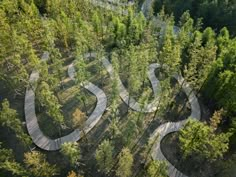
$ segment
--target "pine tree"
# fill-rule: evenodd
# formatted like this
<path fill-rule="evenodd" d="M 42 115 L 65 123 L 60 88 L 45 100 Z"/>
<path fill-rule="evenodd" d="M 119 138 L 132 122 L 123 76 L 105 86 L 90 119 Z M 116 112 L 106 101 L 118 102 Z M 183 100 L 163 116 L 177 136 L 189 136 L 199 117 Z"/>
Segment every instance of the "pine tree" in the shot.
<path fill-rule="evenodd" d="M 152 160 L 151 163 L 150 161 L 147 167 L 147 176 L 150 177 L 168 177 L 167 166 L 167 164 L 163 161 Z"/>
<path fill-rule="evenodd" d="M 29 146 L 31 144 L 31 140 L 29 136 L 24 132 L 21 121 L 20 122 L 19 116 L 16 110 L 10 108 L 10 103 L 5 98 L 2 103 L 2 107 L 0 110 L 0 122 L 2 126 L 6 126 L 7 128 L 11 129 L 15 132 L 17 139 L 18 137 L 25 146 Z"/>
<path fill-rule="evenodd" d="M 114 38 L 114 43 L 117 45 L 115 46 L 121 47 L 125 45 L 125 41 L 126 33 L 127 30 L 125 24 L 124 25 L 118 17 L 114 17 L 113 19 L 113 23 L 114 29 L 113 27 L 114 32 L 113 30 Z"/>
<path fill-rule="evenodd" d="M 114 119 L 113 117 L 109 126 L 109 132 L 111 135 L 111 139 L 116 139 L 120 137 L 121 133 L 120 128 L 119 130 L 118 124 L 119 122 L 117 118 L 115 117 Z"/>
<path fill-rule="evenodd" d="M 27 173 L 23 166 L 17 162 L 16 162 L 14 157 L 13 152 L 11 149 L 7 149 L 2 147 L 2 143 L 0 141 L 0 169 L 3 169 L 7 171 L 11 172 L 12 175 L 23 176 L 27 175 Z"/>
<path fill-rule="evenodd" d="M 137 63 L 140 77 L 140 81 L 142 82 L 142 90 L 144 90 L 145 86 L 145 84 L 147 81 L 148 76 L 147 75 L 148 68 L 149 62 L 152 58 L 151 57 L 153 56 L 150 56 L 150 52 L 148 48 L 150 46 L 144 45 L 146 44 L 141 44 L 140 47 L 137 47 Z"/>
<path fill-rule="evenodd" d="M 76 142 L 72 143 L 73 142 L 70 142 L 62 144 L 60 152 L 66 157 L 68 158 L 70 163 L 72 166 L 77 164 L 79 159 L 80 159 L 80 154 L 81 156 L 80 150 L 77 143 Z"/>
<path fill-rule="evenodd" d="M 3 35 L 0 39 L 3 41 L 4 45 L 0 47 L 0 53 L 1 51 L 0 58 L 1 56 L 0 66 L 1 70 L 0 77 L 5 82 L 8 87 L 9 88 L 17 94 L 21 95 L 23 91 L 23 89 L 28 83 L 28 79 L 27 81 L 28 75 L 27 71 L 22 61 L 22 55 L 24 54 L 25 48 L 23 47 L 27 46 L 27 39 L 22 35 L 18 35 L 16 31 L 17 30 L 12 29 L 8 24 L 2 24 L 4 25 L 1 29 L 0 27 L 0 32 L 4 34 Z M 5 34 L 8 33 L 10 34 Z"/>
<path fill-rule="evenodd" d="M 85 61 L 85 59 L 81 58 L 81 55 L 80 58 L 77 58 L 75 66 L 76 71 L 76 75 L 75 79 L 76 79 L 75 81 L 78 86 L 78 91 L 79 93 L 77 95 L 77 99 L 84 104 L 86 115 L 88 115 L 87 102 L 87 97 L 85 92 L 81 92 L 80 85 L 82 85 L 84 87 L 88 78 L 90 74 L 87 70 L 87 65 Z M 78 55 L 77 57 L 79 57 Z"/>
<path fill-rule="evenodd" d="M 75 129 L 80 127 L 85 121 L 86 119 L 87 121 L 87 117 L 84 112 L 83 112 L 78 108 L 77 108 L 72 115 L 73 117 L 72 116 L 71 127 L 73 127 Z"/>
<path fill-rule="evenodd" d="M 108 140 L 104 140 L 98 147 L 97 151 L 96 149 L 96 154 L 95 156 L 99 170 L 106 174 L 110 171 L 113 164 L 113 156 L 112 158 L 114 147 L 110 144 L 112 143 Z"/>
<path fill-rule="evenodd" d="M 85 83 L 84 82 L 86 81 L 90 74 L 87 70 L 87 66 L 84 59 L 82 58 L 80 58 L 76 60 L 75 69 L 76 67 L 76 82 L 77 84 L 81 84 L 83 87 Z"/>
<path fill-rule="evenodd" d="M 123 148 L 118 157 L 118 166 L 116 171 L 116 175 L 119 177 L 129 177 L 132 173 L 132 169 L 133 161 L 133 157 L 129 149 L 127 148 Z"/>
<path fill-rule="evenodd" d="M 57 167 L 55 165 L 49 164 L 46 160 L 46 156 L 43 154 L 39 152 L 35 151 L 31 152 L 29 152 L 24 154 L 24 162 L 26 167 L 29 171 L 30 176 L 41 177 L 51 177 L 56 175 L 58 171 Z"/>
<path fill-rule="evenodd" d="M 184 73 L 185 73 L 185 78 L 193 87 L 197 92 L 201 91 L 202 88 L 207 80 L 207 78 L 210 74 L 213 63 L 216 59 L 216 49 L 214 35 L 215 35 L 211 28 L 207 28 L 202 34 L 199 32 L 195 32 L 194 35 L 194 40 L 192 44 L 190 46 L 188 51 L 189 55 L 189 62 Z"/>
<path fill-rule="evenodd" d="M 131 147 L 133 140 L 136 139 L 137 136 L 139 132 L 138 132 L 139 130 L 137 126 L 137 124 L 138 116 L 135 114 L 133 113 L 131 113 L 127 116 L 129 116 L 129 119 L 127 123 L 126 122 L 126 127 L 127 128 L 123 129 L 122 133 L 122 137 L 123 145 L 129 147 Z"/>
<path fill-rule="evenodd" d="M 158 115 L 158 117 L 162 117 L 163 118 L 166 112 L 168 107 L 173 100 L 173 97 L 171 97 L 172 89 L 170 85 L 170 79 L 168 76 L 167 78 L 161 81 L 160 82 L 160 83 L 162 90 L 159 97 L 160 98 L 156 107 L 157 107 L 157 108 L 154 114 L 153 119 L 154 120 Z"/>
<path fill-rule="evenodd" d="M 101 18 L 97 12 L 96 12 L 93 14 L 92 21 L 94 29 L 94 30 L 99 38 L 100 35 L 103 36 L 103 28 Z"/>
<path fill-rule="evenodd" d="M 190 16 L 189 11 L 187 11 L 183 13 L 179 21 L 180 30 L 177 36 L 178 40 L 180 42 L 180 46 L 184 51 L 186 48 L 189 44 L 191 40 L 190 34 L 194 32 L 194 21 Z"/>
<path fill-rule="evenodd" d="M 47 83 L 49 87 L 50 90 L 56 92 L 58 89 L 59 82 L 58 78 L 54 77 L 54 75 L 49 73 L 50 67 L 46 62 L 42 62 L 39 67 L 40 75 L 39 82 L 38 80 L 39 85 L 43 82 Z"/>
<path fill-rule="evenodd" d="M 112 101 L 111 106 L 112 110 L 112 114 L 116 114 L 117 112 L 118 103 L 119 95 L 119 80 L 118 82 L 119 76 L 119 70 L 118 57 L 117 53 L 113 52 L 115 53 L 112 53 L 112 65 L 114 69 L 114 76 L 112 80 L 112 88 L 111 99 Z"/>
<path fill-rule="evenodd" d="M 159 53 L 158 61 L 161 66 L 162 71 L 164 71 L 168 76 L 172 76 L 175 73 L 179 71 L 180 64 L 181 58 L 180 59 L 181 53 L 181 49 L 180 45 L 177 40 L 175 40 L 173 28 L 173 19 L 169 19 L 167 23 L 165 29 L 164 37 L 163 38 L 162 47 Z"/>
<path fill-rule="evenodd" d="M 214 133 L 214 129 L 204 123 L 191 119 L 185 124 L 184 128 L 181 129 L 179 138 L 180 142 L 180 146 L 182 151 L 185 158 L 190 156 L 191 155 L 197 155 L 201 158 L 206 159 L 204 160 L 214 161 L 218 159 L 218 158 L 222 158 L 224 154 L 228 150 L 229 146 L 229 138 L 231 135 L 231 133 L 217 133 L 219 134 Z"/>
<path fill-rule="evenodd" d="M 137 60 L 138 60 L 136 51 L 135 47 L 131 45 L 129 49 L 129 51 L 127 55 L 128 59 L 128 73 L 129 71 L 128 76 L 128 86 L 129 96 L 135 93 L 140 89 L 141 83 L 139 78 L 139 74 L 137 73 L 139 73 L 137 64 Z"/>
<path fill-rule="evenodd" d="M 46 82 L 42 81 L 39 86 L 37 90 L 37 98 L 41 104 L 42 107 L 43 105 L 46 109 L 47 113 L 55 122 L 56 123 L 60 125 L 60 126 L 64 125 L 64 118 L 60 110 L 61 106 L 58 101 L 58 100 L 54 95 L 52 91 L 50 90 L 49 86 Z"/>

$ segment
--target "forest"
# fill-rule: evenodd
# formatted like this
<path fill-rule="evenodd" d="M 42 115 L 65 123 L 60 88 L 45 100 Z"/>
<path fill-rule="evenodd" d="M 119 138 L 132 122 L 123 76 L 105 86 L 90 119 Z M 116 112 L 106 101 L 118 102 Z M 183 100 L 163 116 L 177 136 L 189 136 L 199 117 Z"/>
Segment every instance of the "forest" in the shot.
<path fill-rule="evenodd" d="M 116 177 L 235 177 L 236 171 L 236 34 L 236 1 L 232 0 L 133 0 L 0 0 L 0 177 Z"/>
<path fill-rule="evenodd" d="M 166 13 L 174 15 L 176 20 L 178 20 L 184 12 L 188 10 L 194 19 L 201 18 L 203 23 L 203 27 L 208 27 L 208 26 L 212 27 L 215 31 L 219 32 L 223 27 L 227 27 L 227 28 L 231 33 L 231 35 L 235 35 L 236 27 L 235 16 L 236 18 L 236 1 L 234 0 L 200 0 L 196 1 L 192 0 L 155 0 L 154 4 L 153 4 L 155 12 L 156 14 L 164 5 L 166 12 Z"/>

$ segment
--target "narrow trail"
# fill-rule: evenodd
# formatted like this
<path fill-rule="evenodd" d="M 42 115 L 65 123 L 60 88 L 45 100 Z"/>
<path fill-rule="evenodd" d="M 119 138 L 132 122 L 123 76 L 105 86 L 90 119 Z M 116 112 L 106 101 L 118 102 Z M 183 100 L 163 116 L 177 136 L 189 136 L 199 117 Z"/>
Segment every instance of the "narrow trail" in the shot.
<path fill-rule="evenodd" d="M 33 71 L 31 75 L 30 76 L 29 82 L 33 85 L 33 88 L 27 88 L 25 96 L 25 103 L 24 107 L 25 111 L 25 116 L 27 129 L 33 141 L 39 148 L 50 151 L 54 151 L 60 149 L 61 145 L 66 142 L 75 142 L 81 139 L 82 131 L 78 129 L 76 129 L 71 133 L 65 136 L 56 139 L 52 139 L 44 135 L 39 126 L 37 118 L 35 111 L 35 94 L 34 92 L 36 88 L 36 83 L 39 78 L 39 74 L 38 71 Z M 83 132 L 87 133 L 95 126 L 102 116 L 106 108 L 107 102 L 107 98 L 104 92 L 96 86 L 93 84 L 89 82 L 85 82 L 83 85 L 85 89 L 89 90 L 92 93 L 96 96 L 97 100 L 96 106 L 94 110 L 85 123 L 84 127 Z M 73 67 L 70 66 L 68 70 L 69 77 L 74 80 L 74 72 Z M 49 57 L 49 56 L 48 52 L 45 52 L 42 57 L 42 61 L 46 61 Z"/>
<path fill-rule="evenodd" d="M 150 81 L 152 85 L 152 87 L 155 97 L 153 101 L 151 103 L 144 105 L 143 109 L 142 106 L 130 96 L 128 92 L 120 79 L 118 79 L 118 83 L 119 93 L 121 98 L 129 107 L 135 111 L 147 113 L 149 113 L 153 112 L 157 109 L 156 106 L 158 104 L 159 100 L 158 94 L 161 90 L 159 82 L 155 76 L 154 78 L 155 73 L 154 70 L 160 66 L 155 64 L 153 66 L 153 64 L 149 66 L 148 76 Z M 103 64 L 107 71 L 110 75 L 111 79 L 115 79 L 114 76 L 114 71 L 112 66 L 108 59 L 104 57 L 102 60 Z"/>
<path fill-rule="evenodd" d="M 153 134 L 150 138 L 151 139 L 155 138 L 158 134 L 159 137 L 155 144 L 153 148 L 152 155 L 153 159 L 166 161 L 168 166 L 168 175 L 171 177 L 188 177 L 182 173 L 173 166 L 166 158 L 163 154 L 161 150 L 160 144 L 163 138 L 170 133 L 178 131 L 182 128 L 187 121 L 188 120 L 181 120 L 183 121 L 175 122 L 170 122 L 163 124 L 157 128 Z M 182 89 L 187 94 L 185 95 L 189 95 L 188 100 L 191 106 L 191 114 L 189 118 L 200 120 L 201 116 L 201 110 L 199 105 L 198 100 L 194 93 L 188 84 L 184 82 L 184 78 L 183 77 L 179 75 L 174 75 L 175 79 L 179 82 L 180 85 L 183 85 Z M 145 0 L 143 4 L 141 9 L 146 16 L 147 16 L 149 12 L 153 2 L 153 0 Z M 156 21 L 162 29 L 163 31 L 166 27 L 166 23 L 161 21 L 157 18 L 156 17 Z M 179 28 L 176 26 L 174 26 L 173 30 L 175 34 L 178 34 Z"/>
<path fill-rule="evenodd" d="M 178 131 L 183 127 L 187 120 L 181 120 L 183 121 L 175 122 L 168 122 L 159 126 L 154 132 L 151 136 L 150 139 L 154 139 L 155 137 L 159 136 L 157 141 L 156 141 L 154 147 L 153 145 L 151 156 L 152 154 L 153 159 L 164 161 L 167 163 L 168 167 L 168 175 L 171 177 L 188 177 L 182 173 L 171 164 L 166 158 L 162 152 L 161 147 L 161 142 L 164 137 L 170 133 Z M 174 77 L 182 87 L 182 88 L 186 95 L 189 95 L 188 100 L 190 104 L 191 108 L 191 114 L 189 118 L 200 120 L 201 116 L 201 112 L 199 103 L 197 98 L 192 90 L 186 82 L 184 82 L 184 78 L 181 76 L 176 74 Z"/>
<path fill-rule="evenodd" d="M 34 85 L 32 90 L 31 88 L 26 89 L 25 104 L 25 111 L 26 123 L 28 131 L 35 144 L 39 147 L 43 149 L 51 151 L 60 149 L 61 143 L 73 141 L 71 142 L 78 141 L 81 137 L 81 131 L 78 129 L 74 130 L 73 132 L 66 136 L 58 138 L 53 140 L 44 135 L 42 131 L 40 130 L 35 112 L 35 95 L 34 90 L 36 89 Z M 167 134 L 178 131 L 183 127 L 187 120 L 183 120 L 178 122 L 169 122 L 161 125 L 155 130 L 150 139 L 154 138 L 158 135 L 160 135 L 154 146 L 152 151 L 152 155 L 153 159 L 166 161 L 168 165 L 168 173 L 170 177 L 188 177 L 179 171 L 166 159 L 161 150 L 160 145 L 161 141 Z M 141 109 L 140 104 L 136 102 L 133 98 L 129 98 L 129 94 L 119 78 L 119 86 L 120 96 L 125 103 L 130 106 L 133 110 L 141 112 L 152 112 L 158 109 L 154 106 L 158 104 L 158 94 L 161 90 L 160 84 L 158 80 L 155 75 L 155 69 L 160 66 L 157 64 L 151 64 L 149 67 L 148 76 L 151 82 L 155 98 L 152 103 L 145 105 L 143 110 Z M 97 104 L 95 109 L 88 119 L 85 124 L 85 132 L 88 133 L 96 124 L 100 119 L 106 108 L 107 103 L 107 99 L 105 93 L 95 85 L 89 82 L 86 82 L 82 85 L 97 97 Z M 200 107 L 197 98 L 192 90 L 186 82 L 185 84 L 183 77 L 179 75 L 174 76 L 179 83 L 182 87 L 184 92 L 189 95 L 188 100 L 191 106 L 191 113 L 190 117 L 195 119 L 200 120 L 201 114 Z M 110 4 L 108 5 L 103 2 L 95 0 L 89 0 L 93 5 L 98 6 L 124 15 L 128 15 L 127 10 L 121 9 L 120 11 L 119 7 Z M 114 78 L 114 72 L 111 64 L 108 59 L 104 58 L 102 61 L 104 66 L 110 75 L 111 78 Z M 142 9 L 143 13 L 147 15 L 153 0 L 146 0 L 143 4 Z M 34 70 L 30 76 L 30 82 L 33 86 L 35 82 L 36 83 L 39 77 L 39 73 Z M 73 80 L 75 76 L 75 71 L 72 63 L 68 69 L 69 77 Z M 156 20 L 163 29 L 165 28 L 165 23 L 157 19 Z M 45 53 L 41 60 L 46 60 L 49 56 Z M 177 34 L 179 29 L 175 26 L 173 31 Z M 89 56 L 97 54 L 91 53 Z"/>

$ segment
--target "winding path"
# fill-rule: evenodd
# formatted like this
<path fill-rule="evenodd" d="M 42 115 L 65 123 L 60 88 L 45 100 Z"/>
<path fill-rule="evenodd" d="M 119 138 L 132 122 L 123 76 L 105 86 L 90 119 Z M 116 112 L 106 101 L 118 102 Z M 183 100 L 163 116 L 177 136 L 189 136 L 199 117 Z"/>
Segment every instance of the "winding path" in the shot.
<path fill-rule="evenodd" d="M 61 145 L 66 142 L 75 142 L 79 140 L 82 136 L 81 131 L 82 130 L 76 129 L 71 133 L 65 136 L 56 139 L 52 139 L 44 135 L 39 126 L 37 118 L 35 111 L 35 94 L 34 92 L 36 88 L 36 84 L 39 77 L 39 75 L 38 71 L 33 71 L 31 75 L 30 76 L 29 82 L 31 83 L 33 88 L 29 87 L 26 91 L 25 98 L 25 104 L 24 106 L 26 123 L 27 129 L 33 141 L 39 148 L 50 151 L 54 151 L 60 149 Z M 97 103 L 95 109 L 86 121 L 83 130 L 86 134 L 87 133 L 95 126 L 102 116 L 106 108 L 107 103 L 107 99 L 105 94 L 103 91 L 93 84 L 89 82 L 85 82 L 84 87 L 96 96 L 97 100 Z M 74 76 L 73 68 L 70 66 L 68 70 L 69 77 L 73 80 Z M 49 57 L 49 56 L 48 52 L 45 52 L 42 57 L 42 61 L 46 61 Z"/>
<path fill-rule="evenodd" d="M 166 162 L 168 166 L 168 175 L 171 177 L 188 177 L 182 173 L 178 170 L 166 159 L 161 150 L 161 142 L 164 137 L 170 133 L 178 131 L 182 128 L 187 121 L 188 120 L 181 120 L 183 121 L 175 122 L 170 122 L 163 124 L 156 129 L 150 138 L 151 139 L 155 138 L 156 136 L 160 136 L 159 137 L 155 144 L 153 148 L 152 155 L 153 159 L 160 160 L 162 160 Z M 188 99 L 191 106 L 191 114 L 189 118 L 200 120 L 201 116 L 201 112 L 197 97 L 195 95 L 192 91 L 192 90 L 187 83 L 184 83 L 184 81 L 183 77 L 179 75 L 175 75 L 176 80 L 178 81 L 180 85 L 184 85 L 182 87 L 184 92 L 189 96 Z M 153 0 L 145 0 L 143 4 L 141 9 L 145 15 L 149 15 L 148 14 L 150 10 Z M 166 27 L 166 23 L 162 21 L 161 21 L 157 18 L 155 18 L 156 22 L 156 24 L 162 28 L 162 34 L 161 32 L 162 35 Z M 173 29 L 175 35 L 179 32 L 179 28 L 175 25 Z"/>
<path fill-rule="evenodd" d="M 179 171 L 166 159 L 161 150 L 160 145 L 162 139 L 168 134 L 174 132 L 179 131 L 179 129 L 183 127 L 187 120 L 182 120 L 184 121 L 174 122 L 170 122 L 163 124 L 157 128 L 151 137 L 151 139 L 155 138 L 158 134 L 160 136 L 159 137 L 154 146 L 153 149 L 152 155 L 153 159 L 162 160 L 166 161 L 168 166 L 168 173 L 170 177 L 187 177 Z M 120 79 L 118 80 L 119 84 L 119 88 L 120 96 L 125 103 L 130 106 L 133 110 L 141 112 L 151 112 L 155 110 L 156 109 L 155 105 L 157 105 L 158 100 L 158 96 L 156 96 L 160 93 L 161 89 L 160 84 L 158 80 L 155 75 L 155 69 L 156 69 L 161 66 L 160 65 L 155 63 L 149 66 L 148 76 L 150 81 L 151 81 L 152 86 L 155 97 L 156 97 L 153 102 L 145 106 L 141 111 L 139 103 L 137 102 L 132 98 L 131 97 L 129 102 L 129 94 L 122 83 Z M 183 90 L 188 97 L 188 100 L 190 104 L 191 108 L 191 113 L 190 117 L 195 119 L 200 120 L 201 114 L 199 103 L 197 98 L 192 90 L 186 82 L 184 82 L 184 78 L 180 75 L 176 74 L 174 77 L 182 87 Z M 113 80 L 114 78 L 114 71 L 111 64 L 108 59 L 104 58 L 103 59 L 103 64 L 110 75 Z"/>
<path fill-rule="evenodd" d="M 30 76 L 30 83 L 32 83 L 33 87 L 26 90 L 25 103 L 25 111 L 26 123 L 28 131 L 34 142 L 37 146 L 43 149 L 51 151 L 60 149 L 61 144 L 65 142 L 71 142 L 78 141 L 81 137 L 81 132 L 78 128 L 68 135 L 57 139 L 51 139 L 44 135 L 42 131 L 40 130 L 35 112 L 35 96 L 34 92 L 35 88 L 35 84 L 39 77 L 39 73 L 34 70 Z M 188 177 L 179 171 L 166 159 L 161 150 L 160 144 L 162 139 L 168 134 L 174 132 L 179 131 L 179 129 L 183 127 L 187 120 L 176 122 L 169 122 L 164 124 L 160 126 L 156 129 L 151 137 L 151 139 L 158 135 L 160 135 L 154 146 L 152 153 L 152 158 L 159 160 L 163 160 L 167 162 L 169 175 L 171 177 Z M 157 64 L 151 64 L 149 67 L 148 76 L 151 82 L 155 98 L 153 102 L 147 105 L 141 111 L 140 105 L 131 97 L 129 101 L 129 94 L 119 78 L 119 86 L 120 96 L 125 103 L 130 106 L 133 110 L 137 111 L 148 112 L 152 112 L 156 110 L 155 106 L 158 102 L 158 94 L 161 90 L 159 82 L 155 75 L 155 69 L 160 66 Z M 95 109 L 86 122 L 84 130 L 87 133 L 93 128 L 100 119 L 106 108 L 107 100 L 106 96 L 103 91 L 93 84 L 89 82 L 85 82 L 84 87 L 97 96 L 97 104 Z M 199 120 L 201 116 L 200 106 L 196 97 L 187 83 L 183 83 L 184 79 L 179 75 L 173 76 L 176 78 L 180 85 L 183 85 L 183 89 L 187 96 L 189 94 L 189 102 L 191 106 L 191 116 L 189 117 Z M 95 0 L 90 0 L 94 5 L 126 15 L 128 11 L 124 10 L 120 11 L 119 8 L 111 5 L 105 5 L 103 2 Z M 109 73 L 112 79 L 114 78 L 114 73 L 111 63 L 105 57 L 103 60 L 103 64 Z M 150 7 L 152 0 L 146 0 L 142 7 L 142 11 L 147 15 L 148 10 Z M 68 69 L 69 78 L 74 79 L 75 71 L 72 63 Z M 164 29 L 165 27 L 165 23 L 156 18 L 158 24 Z M 178 29 L 177 27 L 174 27 L 174 32 L 177 33 Z M 48 57 L 48 54 L 44 54 L 45 61 Z M 94 55 L 95 54 L 90 54 L 86 56 Z"/>
<path fill-rule="evenodd" d="M 154 99 L 150 104 L 144 105 L 143 109 L 142 107 L 141 109 L 141 105 L 137 102 L 131 96 L 129 99 L 129 94 L 125 87 L 120 79 L 118 79 L 118 82 L 119 94 L 122 100 L 132 109 L 139 112 L 143 112 L 147 113 L 154 112 L 156 109 L 156 105 L 158 104 L 159 98 L 158 96 L 161 91 L 161 88 L 158 80 L 155 75 L 155 70 L 161 66 L 158 64 L 152 64 L 149 66 L 148 75 L 149 79 L 151 83 L 155 98 Z M 102 57 L 102 62 L 107 71 L 110 75 L 111 79 L 114 79 L 114 71 L 112 65 L 106 57 Z M 93 53 L 88 53 L 84 55 L 85 58 L 90 57 L 96 57 L 96 53 L 92 52 Z"/>
<path fill-rule="evenodd" d="M 137 102 L 131 97 L 130 97 L 128 92 L 120 79 L 118 79 L 118 83 L 119 91 L 120 96 L 125 103 L 132 109 L 139 112 L 143 112 L 148 113 L 153 112 L 157 109 L 156 106 L 158 104 L 159 98 L 158 96 L 155 97 L 153 101 L 149 104 L 143 106 L 145 107 L 141 108 L 141 105 Z M 157 66 L 152 66 L 148 69 L 150 69 L 149 74 L 149 78 L 152 84 L 154 93 L 157 95 L 157 94 L 160 90 L 160 85 L 158 84 L 159 82 L 158 80 L 153 78 L 154 71 Z M 104 58 L 103 59 L 102 61 L 104 66 L 110 75 L 111 79 L 114 79 L 114 71 L 112 66 L 108 59 Z"/>
<path fill-rule="evenodd" d="M 183 121 L 175 122 L 170 122 L 163 124 L 156 129 L 152 135 L 150 139 L 154 139 L 156 136 L 160 136 L 159 137 L 155 144 L 153 148 L 152 155 L 153 159 L 166 161 L 168 166 L 168 173 L 170 177 L 188 177 L 179 171 L 166 159 L 161 150 L 161 146 L 160 144 L 162 140 L 167 134 L 178 131 L 183 127 L 187 120 L 181 120 Z M 184 93 L 185 91 L 186 95 L 189 95 L 188 99 L 191 106 L 191 113 L 190 117 L 195 119 L 200 120 L 201 114 L 200 108 L 197 97 L 195 95 L 192 91 L 192 90 L 187 83 L 183 83 L 184 81 L 183 77 L 179 75 L 176 75 L 174 76 L 177 81 L 178 81 L 180 85 L 184 85 L 182 86 Z"/>
<path fill-rule="evenodd" d="M 171 177 L 188 177 L 179 171 L 166 159 L 161 150 L 160 144 L 162 139 L 168 134 L 174 132 L 178 131 L 183 127 L 187 120 L 182 120 L 184 121 L 174 122 L 169 122 L 162 125 L 157 128 L 154 132 L 150 139 L 154 138 L 158 135 L 160 136 L 159 137 L 155 144 L 153 149 L 152 154 L 153 159 L 166 161 L 168 166 L 168 175 Z M 186 94 L 187 95 L 189 95 L 188 99 L 191 106 L 191 113 L 190 117 L 195 119 L 200 120 L 201 114 L 201 112 L 199 104 L 197 98 L 192 91 L 192 90 L 187 83 L 184 83 L 184 79 L 179 75 L 174 75 L 175 79 L 179 82 L 180 86 L 183 83 L 183 90 Z M 151 82 L 153 88 L 161 88 L 159 87 L 161 86 L 157 87 L 159 83 L 157 82 L 158 80 L 155 76 L 154 72 L 151 69 L 153 65 L 153 70 L 155 70 L 155 65 L 158 65 L 156 64 L 152 64 L 149 68 L 149 78 Z M 145 0 L 143 4 L 141 9 L 146 17 L 147 16 L 148 16 L 149 11 L 152 4 L 153 0 Z M 161 34 L 164 34 L 164 31 L 166 27 L 166 23 L 157 18 L 155 18 L 155 23 L 157 27 L 161 27 Z M 124 87 L 121 82 L 119 85 L 122 99 L 128 104 L 127 99 L 128 92 L 122 87 Z M 139 106 L 137 102 L 136 102 L 132 98 L 132 104 L 129 105 L 131 108 L 137 111 L 141 111 Z M 107 69 L 111 76 L 112 78 L 113 74 L 112 68 L 108 61 L 104 60 L 104 65 Z M 177 34 L 179 30 L 178 26 L 174 26 L 173 29 L 174 34 Z M 146 106 L 145 111 L 149 112 L 152 106 Z M 107 8 L 110 10 L 114 10 L 114 8 L 108 7 L 103 6 L 103 8 Z M 155 95 L 157 95 L 157 93 L 155 89 L 153 89 Z M 123 13 L 123 14 L 127 15 L 127 12 Z"/>

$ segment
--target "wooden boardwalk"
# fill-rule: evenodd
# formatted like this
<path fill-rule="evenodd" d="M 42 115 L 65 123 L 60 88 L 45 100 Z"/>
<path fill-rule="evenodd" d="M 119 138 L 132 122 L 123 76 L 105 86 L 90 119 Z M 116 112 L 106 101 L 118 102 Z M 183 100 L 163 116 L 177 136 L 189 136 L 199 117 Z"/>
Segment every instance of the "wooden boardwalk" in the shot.
<path fill-rule="evenodd" d="M 157 105 L 159 101 L 158 92 L 161 90 L 159 82 L 156 78 L 157 77 L 152 77 L 155 75 L 154 72 L 157 67 L 159 67 L 159 65 L 152 65 L 149 67 L 149 71 L 148 73 L 149 79 L 153 87 L 153 92 L 155 93 L 155 97 L 153 101 L 151 103 L 144 105 L 143 109 L 140 104 L 131 97 L 130 97 L 128 92 L 124 86 L 121 80 L 119 78 L 118 81 L 119 93 L 121 98 L 129 107 L 135 111 L 140 112 L 150 113 L 155 111 L 157 109 L 156 106 Z M 114 79 L 114 71 L 112 66 L 108 59 L 104 57 L 102 61 L 104 66 L 109 74 L 110 74 L 111 79 Z"/>
<path fill-rule="evenodd" d="M 27 129 L 33 141 L 39 148 L 50 151 L 54 151 L 60 149 L 61 145 L 66 142 L 75 142 L 79 140 L 82 136 L 81 130 L 77 129 L 76 129 L 71 133 L 65 136 L 56 139 L 52 139 L 44 135 L 44 134 L 40 129 L 35 111 L 35 94 L 34 92 L 36 88 L 36 84 L 39 77 L 39 75 L 38 71 L 33 71 L 31 75 L 29 80 L 32 85 L 32 87 L 27 88 L 25 96 L 25 104 L 24 106 L 26 123 Z M 107 103 L 107 99 L 105 94 L 103 91 L 93 84 L 89 82 L 84 83 L 84 87 L 96 96 L 97 100 L 96 106 L 94 110 L 85 123 L 83 131 L 87 133 L 95 126 L 102 116 L 106 108 Z M 45 52 L 42 57 L 43 61 L 47 60 L 49 56 L 47 52 Z M 73 80 L 73 72 L 72 73 L 71 70 L 71 65 L 68 70 L 69 77 L 70 76 Z"/>
<path fill-rule="evenodd" d="M 35 112 L 35 97 L 34 92 L 35 88 L 29 88 L 26 90 L 25 103 L 25 107 L 26 123 L 28 131 L 32 138 L 34 143 L 39 147 L 46 150 L 55 150 L 59 149 L 61 145 L 65 142 L 72 141 L 78 141 L 81 137 L 81 131 L 77 129 L 70 134 L 66 136 L 53 140 L 45 136 L 41 131 L 38 125 L 37 118 Z M 178 131 L 185 124 L 187 120 L 176 122 L 169 122 L 162 125 L 157 128 L 153 134 L 151 138 L 154 138 L 156 135 L 160 135 L 154 146 L 152 153 L 152 158 L 159 160 L 163 160 L 167 162 L 169 168 L 168 172 L 170 177 L 188 177 L 179 171 L 166 159 L 161 150 L 160 145 L 161 140 L 168 134 L 172 132 Z M 152 112 L 156 110 L 155 106 L 158 102 L 158 94 L 161 90 L 159 82 L 155 75 L 154 70 L 159 67 L 156 63 L 149 66 L 148 75 L 152 85 L 155 98 L 153 102 L 147 105 L 142 110 L 140 104 L 136 102 L 133 98 L 129 99 L 129 94 L 120 80 L 119 81 L 119 86 L 120 96 L 124 102 L 130 106 L 133 110 L 137 111 L 148 112 Z M 84 87 L 97 96 L 97 104 L 95 109 L 85 124 L 85 132 L 88 133 L 96 124 L 100 119 L 102 115 L 106 108 L 107 100 L 106 96 L 103 91 L 91 83 L 86 82 Z M 199 120 L 201 116 L 200 106 L 196 97 L 193 92 L 190 94 L 191 90 L 188 84 L 184 83 L 183 85 L 183 89 L 188 96 L 189 94 L 189 100 L 191 107 L 191 116 L 189 117 Z M 128 14 L 127 11 L 111 5 L 106 5 L 100 1 L 94 0 L 90 1 L 96 6 L 97 6 L 126 15 Z M 105 57 L 103 60 L 103 64 L 106 68 L 112 79 L 114 76 L 113 69 L 109 61 Z M 34 86 L 40 76 L 37 71 L 33 71 L 30 77 L 30 81 Z M 143 14 L 147 14 L 148 11 L 151 4 L 152 0 L 146 0 L 142 7 Z M 74 69 L 73 64 L 68 67 L 68 73 L 71 79 L 74 79 Z M 165 29 L 165 23 L 158 19 L 154 19 L 158 22 L 156 24 L 162 27 L 162 29 Z M 180 75 L 174 76 L 178 81 L 181 85 L 184 80 Z M 177 33 L 179 29 L 176 27 L 174 27 L 174 32 Z"/>
<path fill-rule="evenodd" d="M 168 166 L 168 173 L 170 177 L 188 177 L 179 171 L 166 159 L 161 150 L 161 144 L 160 144 L 162 140 L 167 134 L 178 131 L 183 127 L 187 120 L 181 120 L 183 121 L 175 122 L 170 122 L 160 125 L 154 132 L 151 137 L 151 139 L 156 138 L 154 137 L 159 136 L 158 139 L 153 147 L 152 155 L 153 159 L 164 161 L 166 161 Z M 196 97 L 194 93 L 187 83 L 182 83 L 185 81 L 184 80 L 182 76 L 176 74 L 174 77 L 178 82 L 181 85 L 183 85 L 183 90 L 187 96 L 188 94 L 189 96 L 188 100 L 191 106 L 191 114 L 189 118 L 200 120 L 201 116 L 201 112 L 197 97 Z"/>

